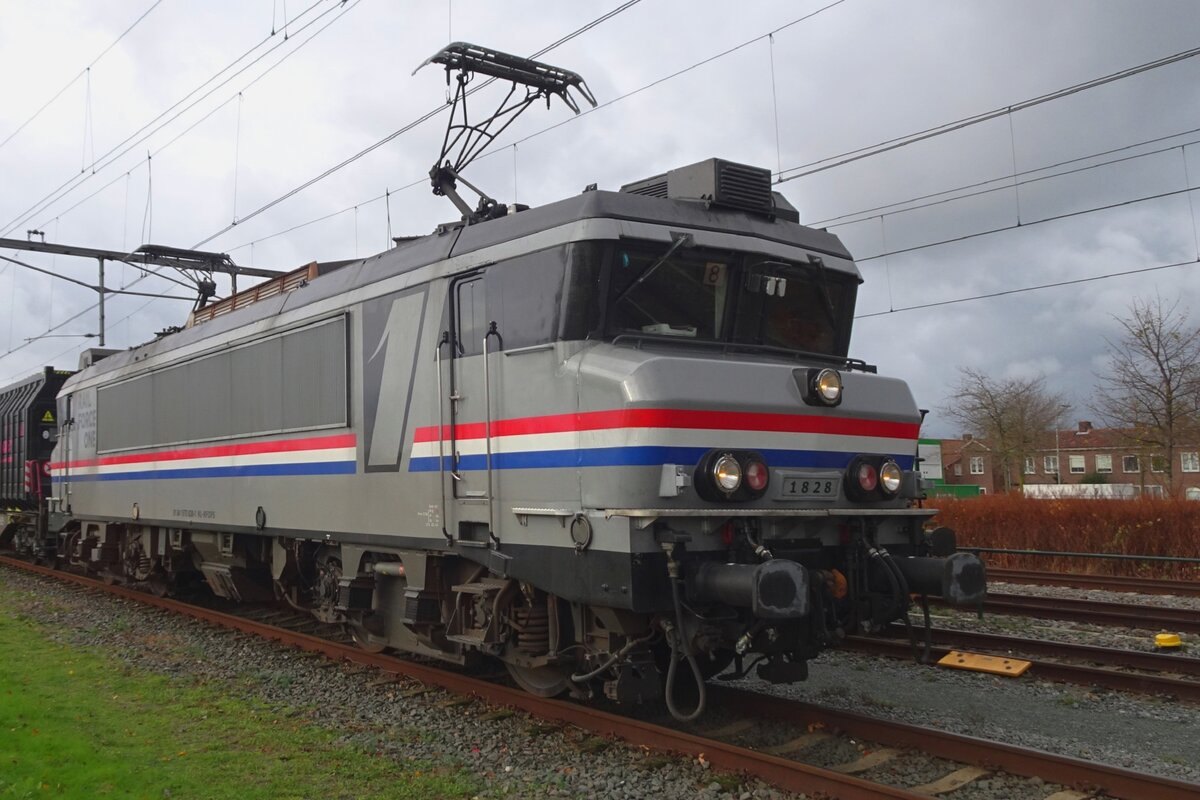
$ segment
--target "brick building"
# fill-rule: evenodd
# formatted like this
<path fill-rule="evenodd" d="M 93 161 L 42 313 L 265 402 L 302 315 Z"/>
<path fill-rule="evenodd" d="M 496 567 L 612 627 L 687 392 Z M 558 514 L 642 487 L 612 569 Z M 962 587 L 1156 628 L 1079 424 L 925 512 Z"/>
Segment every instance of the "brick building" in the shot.
<path fill-rule="evenodd" d="M 1014 489 L 1027 484 L 1060 484 L 1100 483 L 1130 486 L 1135 493 L 1161 496 L 1165 494 L 1200 499 L 1200 442 L 1181 446 L 1174 453 L 1169 487 L 1167 463 L 1164 455 L 1148 452 L 1131 443 L 1122 430 L 1097 428 L 1088 421 L 1080 421 L 1075 428 L 1045 433 L 1033 453 L 1023 457 L 1023 463 L 1014 466 L 1011 484 Z M 1005 481 L 986 441 L 966 435 L 961 438 L 941 440 L 941 449 L 944 479 L 949 484 L 977 484 L 989 493 L 1005 490 Z"/>

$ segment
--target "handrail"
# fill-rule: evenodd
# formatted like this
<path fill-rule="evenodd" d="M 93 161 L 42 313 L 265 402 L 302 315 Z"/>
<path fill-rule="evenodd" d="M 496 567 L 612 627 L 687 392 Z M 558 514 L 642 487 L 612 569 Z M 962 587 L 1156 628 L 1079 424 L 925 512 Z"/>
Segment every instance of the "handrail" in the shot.
<path fill-rule="evenodd" d="M 445 476 L 444 417 L 444 407 L 446 399 L 443 394 L 442 363 L 441 354 L 443 345 L 449 343 L 449 332 L 445 331 L 439 339 L 435 349 L 435 367 L 437 375 L 438 431 L 438 452 L 439 484 L 441 495 L 441 523 L 442 533 L 449 543 L 453 543 L 453 536 L 449 533 L 447 525 L 447 506 Z"/>
<path fill-rule="evenodd" d="M 485 413 L 485 444 L 487 481 L 486 496 L 488 504 L 488 532 L 489 536 L 496 546 L 500 546 L 500 540 L 495 531 L 495 518 L 493 480 L 492 445 L 491 423 L 492 419 L 490 370 L 488 342 L 492 336 L 496 336 L 503 348 L 503 340 L 497 329 L 497 323 L 492 321 L 482 341 L 484 372 Z"/>

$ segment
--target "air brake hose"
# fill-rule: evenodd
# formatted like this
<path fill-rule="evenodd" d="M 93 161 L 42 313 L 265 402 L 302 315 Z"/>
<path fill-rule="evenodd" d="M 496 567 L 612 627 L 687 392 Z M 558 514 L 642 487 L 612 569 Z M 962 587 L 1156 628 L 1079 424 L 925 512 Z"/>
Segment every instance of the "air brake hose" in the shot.
<path fill-rule="evenodd" d="M 671 648 L 671 655 L 666 679 L 665 700 L 669 713 L 679 722 L 688 722 L 697 719 L 706 709 L 706 688 L 704 679 L 691 648 L 691 644 L 687 639 L 683 623 L 682 602 L 680 596 L 680 580 L 672 576 L 672 596 L 674 604 L 676 620 L 676 628 L 674 634 L 668 630 L 667 640 Z M 679 711 L 674 702 L 675 681 L 681 648 L 691 668 L 696 682 L 698 693 L 697 705 L 691 713 L 686 715 Z"/>
<path fill-rule="evenodd" d="M 893 575 L 900 589 L 898 598 L 906 631 L 915 662 L 924 663 L 923 659 L 918 653 L 918 648 L 915 633 L 912 626 L 908 611 L 908 604 L 909 588 L 906 580 L 902 572 L 889 553 L 881 547 L 879 551 L 886 567 Z M 926 662 L 928 655 L 928 643 L 926 649 Z"/>
<path fill-rule="evenodd" d="M 892 591 L 892 604 L 889 610 L 889 618 L 904 608 L 901 584 L 886 557 L 886 551 L 872 547 L 867 551 L 871 557 L 879 560 Z"/>

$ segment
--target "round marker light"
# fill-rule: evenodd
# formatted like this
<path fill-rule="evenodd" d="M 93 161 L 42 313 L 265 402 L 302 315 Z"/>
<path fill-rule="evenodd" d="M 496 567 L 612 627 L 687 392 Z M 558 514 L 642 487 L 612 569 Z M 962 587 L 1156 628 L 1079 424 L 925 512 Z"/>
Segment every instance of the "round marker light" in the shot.
<path fill-rule="evenodd" d="M 727 493 L 731 493 L 737 490 L 741 484 L 742 478 L 742 468 L 738 461 L 731 455 L 722 455 L 715 463 L 713 467 L 713 477 L 718 488 Z"/>
<path fill-rule="evenodd" d="M 835 404 L 840 400 L 842 389 L 842 381 L 839 373 L 832 369 L 822 369 L 817 374 L 813 382 L 814 392 L 821 401 L 829 405 Z"/>
<path fill-rule="evenodd" d="M 900 488 L 902 477 L 902 471 L 896 462 L 891 460 L 887 460 L 882 465 L 879 471 L 879 480 L 881 487 L 887 494 L 892 495 L 896 494 Z"/>
<path fill-rule="evenodd" d="M 857 470 L 856 478 L 861 489 L 865 492 L 870 492 L 874 491 L 878 483 L 878 475 L 874 466 L 868 463 L 861 463 Z"/>
<path fill-rule="evenodd" d="M 767 467 L 763 462 L 756 460 L 752 460 L 746 465 L 745 476 L 746 484 L 753 492 L 761 492 L 766 488 L 769 478 L 769 473 Z"/>

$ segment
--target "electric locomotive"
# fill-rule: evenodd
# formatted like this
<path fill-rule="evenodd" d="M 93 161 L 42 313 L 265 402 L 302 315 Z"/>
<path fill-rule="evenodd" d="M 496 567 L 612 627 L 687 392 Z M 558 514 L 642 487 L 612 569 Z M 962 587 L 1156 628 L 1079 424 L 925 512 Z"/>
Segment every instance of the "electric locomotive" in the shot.
<path fill-rule="evenodd" d="M 310 267 L 199 310 L 179 332 L 95 363 L 69 379 L 58 394 L 53 507 L 59 559 L 114 579 L 167 591 L 190 581 L 234 601 L 281 601 L 347 628 L 364 648 L 391 648 L 454 662 L 499 658 L 522 687 L 544 696 L 572 693 L 635 702 L 664 697 L 673 714 L 687 720 L 703 711 L 703 681 L 725 670 L 783 683 L 806 678 L 808 661 L 849 632 L 874 631 L 906 615 L 912 593 L 977 604 L 985 591 L 984 567 L 974 555 L 954 552 L 952 533 L 928 534 L 915 458 L 921 414 L 905 384 L 848 355 L 859 272 L 837 236 L 799 225 L 796 210 L 771 187 L 771 172 L 714 158 L 608 192 L 594 189 L 539 208 L 504 206 L 483 195 L 474 211 L 456 194 L 462 163 L 440 160 L 431 172 L 434 189 L 463 208 L 463 219 L 364 260 Z M 460 43 L 432 59 L 464 74 L 471 69 L 517 82 L 556 76 L 562 90 L 583 85 L 575 74 Z"/>

